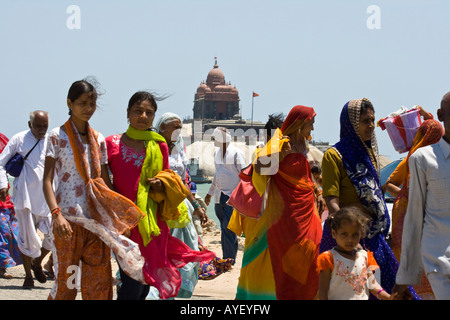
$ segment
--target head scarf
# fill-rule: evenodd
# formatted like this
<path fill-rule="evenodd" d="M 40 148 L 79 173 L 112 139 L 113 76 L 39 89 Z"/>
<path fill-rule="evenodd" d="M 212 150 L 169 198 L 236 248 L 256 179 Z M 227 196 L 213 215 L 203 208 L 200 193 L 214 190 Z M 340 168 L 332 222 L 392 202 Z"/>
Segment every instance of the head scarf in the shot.
<path fill-rule="evenodd" d="M 408 154 L 407 159 L 419 148 L 439 142 L 439 141 L 444 134 L 444 129 L 440 123 L 436 120 L 432 119 L 428 119 L 423 122 L 419 128 L 414 139 L 412 146 Z"/>
<path fill-rule="evenodd" d="M 283 135 L 289 135 L 293 133 L 301 127 L 306 120 L 310 120 L 315 117 L 316 114 L 313 108 L 300 105 L 295 105 L 290 111 L 288 115 L 284 121 L 281 128 Z M 311 138 L 307 136 L 308 140 Z"/>
<path fill-rule="evenodd" d="M 364 98 L 349 101 L 343 108 L 341 113 L 340 120 L 341 129 L 340 132 L 340 141 L 333 146 L 338 151 L 342 158 L 343 164 L 350 179 L 355 188 L 361 203 L 375 219 L 372 224 L 368 237 L 372 237 L 379 232 L 388 232 L 390 223 L 389 216 L 380 184 L 378 157 L 378 148 L 375 133 L 372 134 L 371 144 L 371 148 L 363 141 L 359 133 L 359 124 L 361 109 L 361 105 L 364 100 L 369 101 Z"/>
<path fill-rule="evenodd" d="M 155 128 L 158 133 L 161 134 L 161 126 L 163 123 L 165 124 L 176 119 L 180 120 L 182 124 L 182 120 L 180 116 L 174 113 L 168 112 L 166 112 L 159 118 L 155 125 Z M 181 131 L 177 139 L 174 143 L 174 148 L 173 152 L 177 153 L 178 152 L 182 150 L 184 151 L 185 150 L 185 146 L 181 133 Z M 170 144 L 170 140 L 166 143 Z"/>

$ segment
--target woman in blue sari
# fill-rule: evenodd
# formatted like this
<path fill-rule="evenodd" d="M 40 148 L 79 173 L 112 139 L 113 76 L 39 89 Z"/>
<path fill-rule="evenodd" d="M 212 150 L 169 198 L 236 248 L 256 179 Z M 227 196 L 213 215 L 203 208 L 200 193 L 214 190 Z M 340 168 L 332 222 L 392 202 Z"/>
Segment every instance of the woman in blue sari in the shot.
<path fill-rule="evenodd" d="M 363 209 L 371 218 L 371 225 L 367 237 L 361 240 L 361 245 L 367 250 L 373 252 L 375 259 L 380 267 L 380 277 L 379 282 L 390 294 L 395 282 L 396 273 L 399 264 L 386 240 L 389 232 L 390 220 L 380 183 L 377 139 L 375 135 L 375 122 L 374 107 L 370 101 L 364 98 L 350 101 L 343 107 L 340 118 L 340 141 L 326 152 L 322 162 L 323 196 L 326 201 L 330 216 L 342 207 L 349 206 L 357 206 Z M 321 253 L 334 247 L 336 243 L 326 222 L 325 224 L 320 249 Z M 410 290 L 414 298 L 419 298 L 411 288 Z"/>

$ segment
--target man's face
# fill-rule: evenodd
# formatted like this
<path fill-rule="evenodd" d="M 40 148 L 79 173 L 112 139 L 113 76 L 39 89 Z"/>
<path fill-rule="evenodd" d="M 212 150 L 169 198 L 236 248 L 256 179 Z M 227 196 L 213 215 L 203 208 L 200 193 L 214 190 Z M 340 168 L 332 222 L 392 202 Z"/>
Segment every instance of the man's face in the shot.
<path fill-rule="evenodd" d="M 36 114 L 32 123 L 31 121 L 28 122 L 30 130 L 35 137 L 37 139 L 43 139 L 48 129 L 48 127 L 49 121 L 48 116 L 43 113 L 36 113 Z"/>
<path fill-rule="evenodd" d="M 441 122 L 443 122 L 443 125 L 446 132 L 450 132 L 450 101 L 447 101 L 442 104 L 440 109 L 438 111 L 438 117 Z"/>

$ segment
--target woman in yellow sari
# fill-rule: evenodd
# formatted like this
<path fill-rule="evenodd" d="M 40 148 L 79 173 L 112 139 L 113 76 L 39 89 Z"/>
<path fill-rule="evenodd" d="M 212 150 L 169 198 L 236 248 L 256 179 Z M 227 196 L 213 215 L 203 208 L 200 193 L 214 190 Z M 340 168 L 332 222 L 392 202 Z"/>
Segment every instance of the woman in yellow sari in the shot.
<path fill-rule="evenodd" d="M 239 234 L 243 232 L 246 237 L 243 261 L 236 298 L 241 299 L 314 299 L 318 289 L 318 274 L 316 270 L 316 264 L 322 232 L 320 220 L 315 203 L 315 197 L 310 167 L 306 157 L 308 139 L 313 128 L 315 113 L 313 109 L 305 106 L 295 106 L 289 113 L 280 130 L 277 130 L 269 143 L 257 152 L 253 165 L 252 182 L 257 192 L 263 197 L 265 206 L 258 219 L 246 218 L 246 212 L 234 214 L 228 228 Z"/>

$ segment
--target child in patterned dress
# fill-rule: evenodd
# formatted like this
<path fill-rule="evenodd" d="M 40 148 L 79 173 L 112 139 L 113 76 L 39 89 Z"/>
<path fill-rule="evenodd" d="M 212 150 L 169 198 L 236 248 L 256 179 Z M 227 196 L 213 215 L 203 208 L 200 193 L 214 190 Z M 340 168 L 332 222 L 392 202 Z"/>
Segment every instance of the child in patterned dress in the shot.
<path fill-rule="evenodd" d="M 319 300 L 368 300 L 370 293 L 379 299 L 384 300 L 393 300 L 395 296 L 388 293 L 379 285 L 374 276 L 374 271 L 379 268 L 371 252 L 363 249 L 359 243 L 360 239 L 365 236 L 369 220 L 360 207 L 344 207 L 327 220 L 331 229 L 333 238 L 336 240 L 337 246 L 327 251 L 320 254 L 318 258 L 319 286 Z"/>

